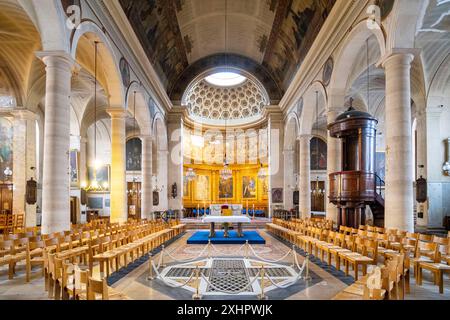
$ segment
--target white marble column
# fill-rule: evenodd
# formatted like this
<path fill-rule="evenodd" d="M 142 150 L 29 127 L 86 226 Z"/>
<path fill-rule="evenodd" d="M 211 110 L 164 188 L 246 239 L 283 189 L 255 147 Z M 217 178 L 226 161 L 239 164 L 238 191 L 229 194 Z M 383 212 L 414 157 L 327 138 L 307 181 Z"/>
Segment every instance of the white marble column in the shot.
<path fill-rule="evenodd" d="M 390 56 L 384 60 L 383 65 L 386 75 L 386 188 L 385 211 L 385 224 L 386 228 L 395 228 L 412 232 L 414 231 L 413 211 L 413 180 L 412 167 L 413 163 L 412 154 L 411 101 L 410 75 L 411 63 L 414 57 L 412 54 L 398 53 Z"/>
<path fill-rule="evenodd" d="M 287 211 L 295 207 L 293 203 L 293 193 L 296 186 L 294 166 L 295 166 L 295 161 L 294 150 L 283 150 L 284 160 L 284 206 Z"/>
<path fill-rule="evenodd" d="M 72 69 L 74 65 L 74 61 L 68 54 L 60 52 L 41 52 L 36 54 L 42 59 L 46 66 L 46 85 L 45 108 L 44 141 L 43 178 L 42 203 L 42 233 L 46 234 L 68 230 L 70 230 L 70 192 L 69 159 L 70 137 L 70 120 L 69 97 L 71 89 L 71 85 Z"/>
<path fill-rule="evenodd" d="M 300 209 L 300 214 L 302 218 L 307 218 L 311 216 L 311 187 L 310 164 L 310 141 L 312 137 L 311 135 L 300 135 L 300 149 L 299 166 L 300 170 L 299 183 Z"/>
<path fill-rule="evenodd" d="M 341 171 L 341 157 L 342 159 L 341 151 L 342 147 L 341 146 L 342 143 L 340 139 L 338 139 L 331 137 L 328 130 L 327 145 L 327 175 L 326 192 L 327 198 L 329 195 L 330 181 L 329 176 L 330 174 Z M 326 199 L 326 219 L 330 220 L 337 221 L 338 210 L 336 206 L 329 201 L 329 199 Z M 338 116 L 343 110 L 341 109 L 335 109 L 329 108 L 327 116 L 327 121 L 329 125 L 335 121 Z"/>
<path fill-rule="evenodd" d="M 141 182 L 142 180 L 141 192 L 142 190 L 141 199 L 141 219 L 150 219 L 152 216 L 151 212 L 152 212 L 153 201 L 152 196 L 153 189 L 152 182 L 152 136 L 141 136 L 142 144 L 142 175 Z"/>
<path fill-rule="evenodd" d="M 110 198 L 111 210 L 110 219 L 112 223 L 126 223 L 128 215 L 127 208 L 127 200 L 126 165 L 126 122 L 127 114 L 125 109 L 118 107 L 120 108 L 111 108 L 107 110 L 111 117 L 111 175 Z"/>

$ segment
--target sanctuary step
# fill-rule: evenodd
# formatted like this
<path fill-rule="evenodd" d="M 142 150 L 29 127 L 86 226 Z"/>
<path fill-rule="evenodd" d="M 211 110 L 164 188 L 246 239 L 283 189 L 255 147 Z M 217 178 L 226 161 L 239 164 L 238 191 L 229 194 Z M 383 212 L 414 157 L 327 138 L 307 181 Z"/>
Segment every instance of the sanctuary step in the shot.
<path fill-rule="evenodd" d="M 210 226 L 206 223 L 202 223 L 202 221 L 201 220 L 191 219 L 182 219 L 182 223 L 186 225 L 186 229 L 189 230 L 198 230 L 200 229 L 204 230 L 208 230 Z M 246 230 L 265 229 L 266 224 L 272 222 L 268 219 L 257 219 L 252 221 L 250 224 L 243 224 L 242 227 L 245 231 Z M 237 230 L 237 224 L 233 224 L 233 228 Z M 216 227 L 217 229 L 221 229 L 221 228 L 218 224 Z"/>

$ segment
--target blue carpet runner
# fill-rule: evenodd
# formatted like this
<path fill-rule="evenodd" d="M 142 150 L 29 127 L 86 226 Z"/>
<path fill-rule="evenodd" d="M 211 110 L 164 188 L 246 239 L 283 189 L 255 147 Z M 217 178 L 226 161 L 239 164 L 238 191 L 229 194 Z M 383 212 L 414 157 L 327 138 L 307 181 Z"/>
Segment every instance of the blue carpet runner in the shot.
<path fill-rule="evenodd" d="M 187 244 L 208 244 L 209 240 L 210 240 L 212 244 L 245 244 L 247 240 L 249 244 L 264 244 L 266 243 L 265 239 L 261 237 L 257 231 L 243 231 L 243 237 L 238 237 L 237 231 L 229 231 L 229 238 L 224 238 L 224 231 L 216 231 L 215 237 L 209 239 L 209 231 L 197 231 L 187 240 Z"/>

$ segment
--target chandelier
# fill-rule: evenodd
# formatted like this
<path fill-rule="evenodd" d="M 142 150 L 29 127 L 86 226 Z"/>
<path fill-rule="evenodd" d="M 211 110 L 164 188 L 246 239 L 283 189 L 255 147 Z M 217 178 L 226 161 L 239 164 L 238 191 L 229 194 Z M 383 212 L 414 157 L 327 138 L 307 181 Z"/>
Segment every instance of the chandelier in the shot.
<path fill-rule="evenodd" d="M 193 181 L 197 176 L 195 172 L 192 168 L 188 168 L 188 169 L 185 176 L 188 181 Z"/>
<path fill-rule="evenodd" d="M 162 187 L 158 186 L 158 179 L 157 175 L 153 175 L 153 180 L 154 178 L 155 182 L 153 189 L 153 193 L 154 192 L 160 193 L 162 191 Z"/>
<path fill-rule="evenodd" d="M 258 174 L 257 176 L 259 180 L 264 180 L 266 179 L 268 175 L 267 173 L 267 169 L 263 167 L 263 165 L 261 162 L 261 168 L 259 169 Z"/>
<path fill-rule="evenodd" d="M 312 193 L 313 197 L 318 198 L 323 196 L 324 191 L 321 189 L 320 188 L 319 181 L 319 177 L 317 177 L 315 185 L 313 191 L 312 189 Z M 319 118 L 318 95 L 318 91 L 316 91 L 316 129 L 318 132 L 319 128 Z M 319 158 L 319 138 L 316 138 L 316 156 L 318 160 Z"/>
<path fill-rule="evenodd" d="M 11 177 L 13 174 L 12 170 L 8 167 L 6 167 L 6 168 L 3 173 L 4 173 L 4 175 L 6 179 L 7 182 Z"/>
<path fill-rule="evenodd" d="M 101 192 L 108 191 L 109 187 L 109 183 L 105 182 L 101 185 L 97 179 L 97 169 L 101 166 L 97 158 L 97 68 L 98 46 L 99 42 L 94 40 L 94 162 L 93 179 L 89 181 L 89 186 L 84 183 L 80 187 L 87 192 Z"/>
<path fill-rule="evenodd" d="M 317 177 L 314 189 L 312 191 L 312 195 L 316 198 L 318 198 L 323 197 L 325 191 L 324 190 L 320 188 L 320 184 L 319 177 Z"/>
<path fill-rule="evenodd" d="M 232 171 L 229 167 L 229 165 L 225 162 L 224 166 L 222 170 L 220 170 L 220 176 L 223 180 L 227 180 L 231 178 L 232 178 Z"/>
<path fill-rule="evenodd" d="M 133 197 L 141 193 L 141 190 L 138 188 L 137 179 L 135 175 L 135 173 L 133 170 L 133 180 L 131 185 L 131 189 L 127 189 L 127 193 L 131 196 Z M 135 134 L 136 130 L 136 91 L 134 91 L 133 111 L 133 131 Z"/>

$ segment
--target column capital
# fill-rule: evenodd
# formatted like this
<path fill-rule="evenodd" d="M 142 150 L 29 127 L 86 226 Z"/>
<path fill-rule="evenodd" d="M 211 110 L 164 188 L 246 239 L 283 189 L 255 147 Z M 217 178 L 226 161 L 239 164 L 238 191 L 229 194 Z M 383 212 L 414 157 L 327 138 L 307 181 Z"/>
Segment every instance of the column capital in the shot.
<path fill-rule="evenodd" d="M 313 135 L 309 134 L 302 134 L 298 136 L 298 138 L 300 141 L 309 142 L 313 137 Z"/>
<path fill-rule="evenodd" d="M 111 108 L 107 108 L 106 111 L 111 117 L 111 118 L 118 119 L 124 119 L 128 117 L 128 111 L 125 109 L 121 107 L 109 107 Z"/>
<path fill-rule="evenodd" d="M 81 67 L 70 54 L 64 51 L 39 51 L 35 53 L 36 57 L 43 61 L 46 66 L 54 65 L 56 63 L 66 63 L 69 68 L 71 68 L 72 72 L 77 72 L 82 69 L 81 68 Z"/>
<path fill-rule="evenodd" d="M 151 135 L 139 135 L 138 137 L 143 141 L 145 140 L 147 142 L 153 142 L 153 136 Z"/>
<path fill-rule="evenodd" d="M 29 110 L 25 109 L 13 109 L 11 113 L 13 114 L 15 118 L 17 118 L 21 120 L 37 120 L 38 118 L 38 116 L 36 114 Z"/>
<path fill-rule="evenodd" d="M 400 51 L 396 52 L 390 53 L 381 58 L 379 65 L 380 65 L 384 68 L 386 68 L 394 64 L 393 66 L 403 65 L 404 66 L 410 66 L 413 61 L 415 57 L 415 53 L 414 52 L 406 51 Z"/>

